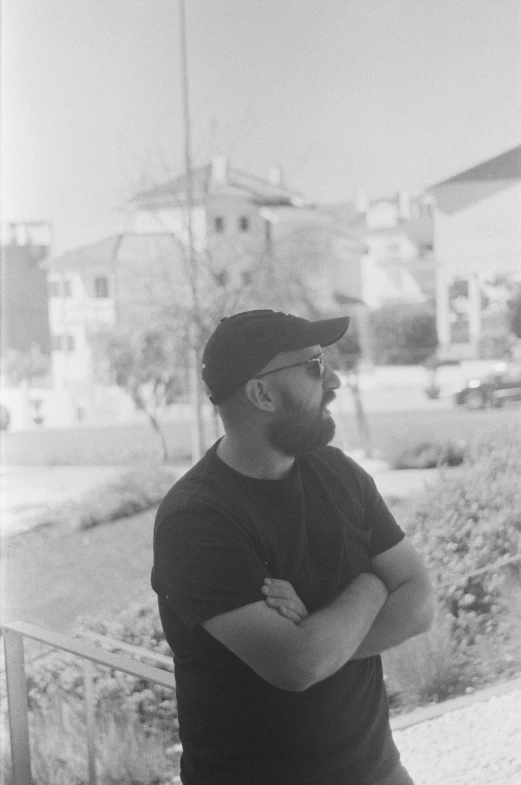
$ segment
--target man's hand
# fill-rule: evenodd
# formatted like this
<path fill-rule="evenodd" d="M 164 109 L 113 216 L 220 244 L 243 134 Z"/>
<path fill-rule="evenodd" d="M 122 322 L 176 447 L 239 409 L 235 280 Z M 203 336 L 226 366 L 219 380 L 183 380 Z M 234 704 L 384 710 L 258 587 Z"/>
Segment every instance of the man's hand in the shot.
<path fill-rule="evenodd" d="M 275 594 L 283 595 L 271 599 L 282 607 L 295 602 L 293 607 L 299 609 L 292 618 L 272 607 L 267 598 L 218 615 L 203 622 L 202 627 L 240 658 L 262 678 L 275 687 L 291 691 L 300 692 L 338 671 L 353 655 L 367 635 L 389 594 L 384 582 L 374 573 L 361 573 L 328 606 L 306 616 L 298 623 L 293 620 L 305 611 L 293 594 L 292 586 L 282 581 L 275 583 Z M 271 584 L 266 584 L 269 595 Z"/>
<path fill-rule="evenodd" d="M 276 609 L 281 615 L 297 624 L 304 620 L 308 615 L 307 609 L 296 593 L 292 585 L 287 581 L 279 579 L 266 578 L 261 589 L 266 598 L 266 604 L 270 607 Z"/>

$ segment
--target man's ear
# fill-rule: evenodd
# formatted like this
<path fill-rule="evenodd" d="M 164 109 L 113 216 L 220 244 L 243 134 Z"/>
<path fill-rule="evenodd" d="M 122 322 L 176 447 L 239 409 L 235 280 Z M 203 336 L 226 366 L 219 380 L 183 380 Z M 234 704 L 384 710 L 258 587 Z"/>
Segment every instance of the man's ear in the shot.
<path fill-rule="evenodd" d="M 247 399 L 257 408 L 263 411 L 271 412 L 275 410 L 275 402 L 269 384 L 262 379 L 249 379 L 244 388 Z"/>

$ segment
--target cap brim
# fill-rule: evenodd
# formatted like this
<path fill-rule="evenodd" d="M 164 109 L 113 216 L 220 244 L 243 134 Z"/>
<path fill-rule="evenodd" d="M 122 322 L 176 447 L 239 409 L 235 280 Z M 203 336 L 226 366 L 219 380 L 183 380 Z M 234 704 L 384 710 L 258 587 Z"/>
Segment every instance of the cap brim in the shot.
<path fill-rule="evenodd" d="M 350 317 L 341 317 L 337 318 L 321 320 L 310 322 L 304 328 L 291 342 L 284 350 L 285 351 L 301 349 L 318 344 L 323 347 L 331 345 L 335 343 L 342 338 L 346 331 L 350 321 Z"/>

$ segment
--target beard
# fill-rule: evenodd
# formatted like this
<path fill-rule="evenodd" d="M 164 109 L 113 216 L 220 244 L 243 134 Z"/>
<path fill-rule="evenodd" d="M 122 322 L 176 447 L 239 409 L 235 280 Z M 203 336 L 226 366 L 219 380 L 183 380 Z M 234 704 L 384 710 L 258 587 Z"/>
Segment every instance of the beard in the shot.
<path fill-rule="evenodd" d="M 286 456 L 301 456 L 319 447 L 325 446 L 331 442 L 335 433 L 335 424 L 331 416 L 325 410 L 326 405 L 336 398 L 334 393 L 331 389 L 324 393 L 319 409 L 314 413 L 297 401 L 285 390 L 281 388 L 280 392 L 283 404 L 282 408 L 273 421 L 269 425 L 267 435 L 270 445 Z"/>

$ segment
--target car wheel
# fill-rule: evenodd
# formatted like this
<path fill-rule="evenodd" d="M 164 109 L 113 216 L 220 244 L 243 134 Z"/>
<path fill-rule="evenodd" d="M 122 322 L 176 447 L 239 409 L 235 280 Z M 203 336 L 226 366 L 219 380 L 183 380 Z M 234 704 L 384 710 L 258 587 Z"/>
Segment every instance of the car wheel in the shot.
<path fill-rule="evenodd" d="M 476 390 L 477 391 L 471 391 L 467 394 L 465 402 L 467 409 L 472 410 L 476 410 L 484 408 L 486 404 L 486 399 L 485 395 L 481 392 Z"/>

